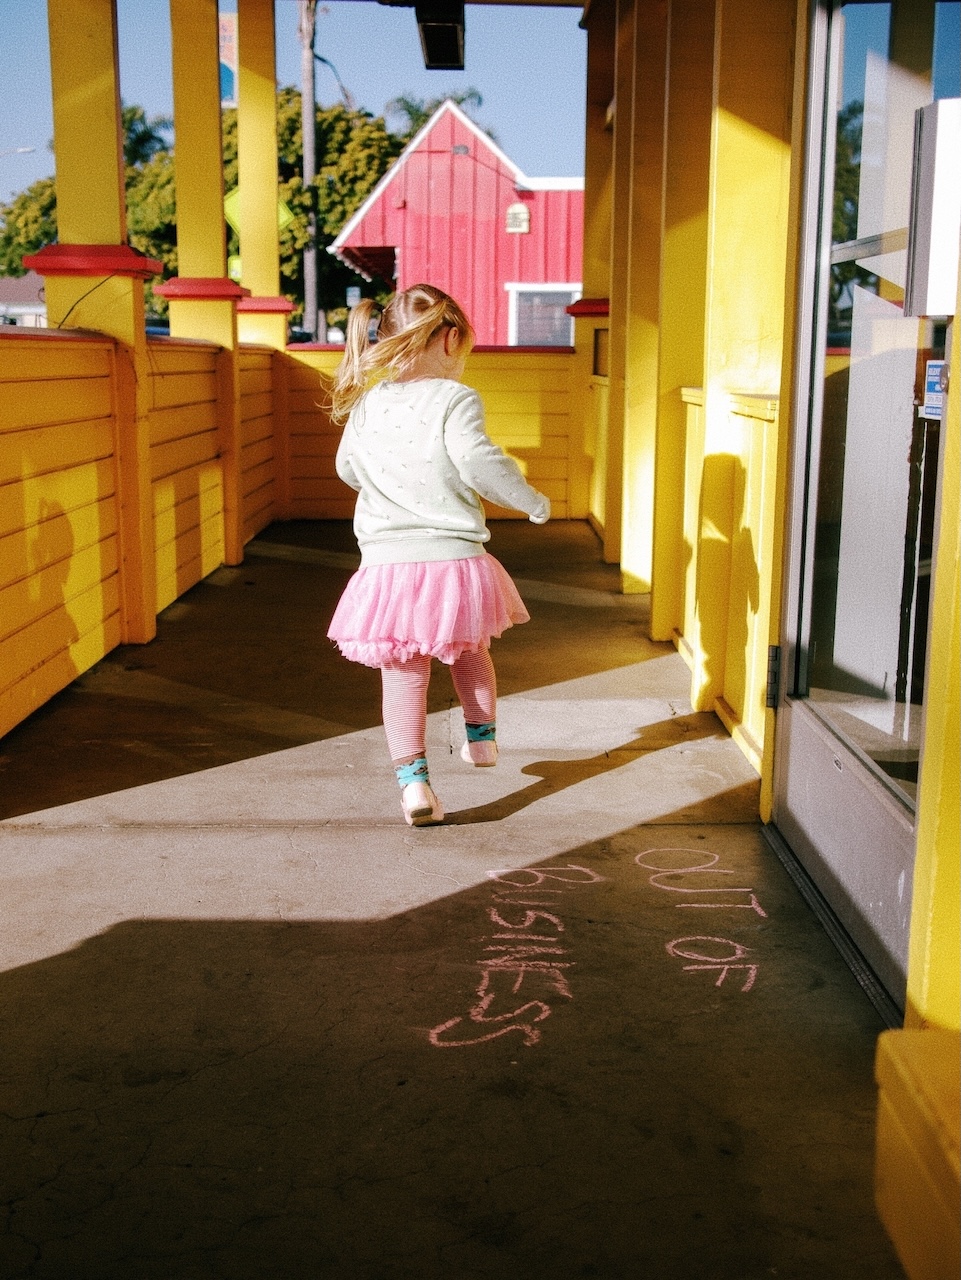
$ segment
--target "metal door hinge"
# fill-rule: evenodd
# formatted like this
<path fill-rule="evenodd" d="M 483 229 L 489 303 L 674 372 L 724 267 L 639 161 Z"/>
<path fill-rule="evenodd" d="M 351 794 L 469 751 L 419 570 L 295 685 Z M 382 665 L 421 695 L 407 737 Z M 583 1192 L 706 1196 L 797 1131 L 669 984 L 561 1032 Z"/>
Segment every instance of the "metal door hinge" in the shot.
<path fill-rule="evenodd" d="M 765 704 L 767 708 L 776 709 L 778 704 L 780 681 L 781 650 L 779 645 L 770 645 L 768 651 L 766 698 Z"/>

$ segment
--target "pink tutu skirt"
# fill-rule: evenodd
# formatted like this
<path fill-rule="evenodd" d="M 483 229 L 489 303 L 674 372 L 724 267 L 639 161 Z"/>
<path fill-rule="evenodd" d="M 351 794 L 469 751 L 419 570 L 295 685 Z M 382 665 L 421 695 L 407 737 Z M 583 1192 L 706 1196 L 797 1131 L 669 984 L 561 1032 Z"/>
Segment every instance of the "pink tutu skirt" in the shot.
<path fill-rule="evenodd" d="M 346 658 L 373 667 L 406 660 L 421 653 L 451 665 L 465 652 L 489 647 L 490 641 L 512 625 L 530 620 L 528 613 L 508 573 L 494 557 L 487 554 L 455 560 L 392 563 L 361 568 L 350 579 L 334 613 L 328 634 Z"/>

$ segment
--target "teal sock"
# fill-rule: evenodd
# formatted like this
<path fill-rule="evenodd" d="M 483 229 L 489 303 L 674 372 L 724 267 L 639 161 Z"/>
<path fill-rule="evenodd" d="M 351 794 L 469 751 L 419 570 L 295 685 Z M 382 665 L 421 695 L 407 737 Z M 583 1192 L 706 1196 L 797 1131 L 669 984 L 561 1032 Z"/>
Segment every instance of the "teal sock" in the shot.
<path fill-rule="evenodd" d="M 496 721 L 492 721 L 477 724 L 465 723 L 468 742 L 494 741 L 496 736 Z"/>
<path fill-rule="evenodd" d="M 394 766 L 399 786 L 403 788 L 415 782 L 422 782 L 429 785 L 429 774 L 427 761 L 425 756 L 420 756 L 412 762 Z"/>

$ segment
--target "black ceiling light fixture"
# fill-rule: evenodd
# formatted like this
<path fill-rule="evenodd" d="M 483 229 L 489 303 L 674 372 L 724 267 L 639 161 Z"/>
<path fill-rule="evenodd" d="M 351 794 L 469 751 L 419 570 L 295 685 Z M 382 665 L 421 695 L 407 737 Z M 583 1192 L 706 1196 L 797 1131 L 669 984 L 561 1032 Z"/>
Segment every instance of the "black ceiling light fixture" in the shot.
<path fill-rule="evenodd" d="M 465 9 L 464 0 L 379 0 L 384 4 L 394 7 L 414 7 L 425 67 L 429 70 L 464 70 L 465 26 Z"/>
<path fill-rule="evenodd" d="M 424 60 L 426 69 L 464 70 L 465 5 L 462 0 L 424 0 L 414 6 Z"/>

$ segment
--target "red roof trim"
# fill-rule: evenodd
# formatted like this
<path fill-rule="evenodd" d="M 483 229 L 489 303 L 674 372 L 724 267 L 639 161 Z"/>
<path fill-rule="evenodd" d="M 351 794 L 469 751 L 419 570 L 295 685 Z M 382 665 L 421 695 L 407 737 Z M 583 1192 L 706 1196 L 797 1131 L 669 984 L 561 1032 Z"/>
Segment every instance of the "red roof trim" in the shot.
<path fill-rule="evenodd" d="M 291 353 L 295 353 L 306 351 L 327 351 L 345 353 L 345 343 L 298 342 L 296 343 L 288 343 L 286 350 Z"/>
<path fill-rule="evenodd" d="M 603 316 L 609 316 L 609 298 L 582 298 L 569 305 L 565 309 L 566 313 L 574 317 Z"/>
<path fill-rule="evenodd" d="M 228 278 L 206 277 L 176 277 L 154 288 L 154 293 L 169 299 L 180 300 L 220 300 L 239 299 L 251 296 L 249 291 Z"/>
<path fill-rule="evenodd" d="M 0 325 L 0 341 L 11 340 L 43 341 L 52 342 L 78 342 L 99 343 L 105 345 L 113 345 L 114 340 L 106 335 L 83 330 L 67 329 L 52 329 L 18 325 L 12 326 Z"/>
<path fill-rule="evenodd" d="M 40 275 L 97 277 L 122 276 L 146 280 L 163 272 L 163 262 L 148 257 L 129 245 L 84 245 L 55 244 L 46 246 L 37 253 L 23 257 L 23 265 L 33 269 Z"/>
<path fill-rule="evenodd" d="M 472 353 L 485 354 L 542 354 L 546 353 L 567 355 L 574 354 L 576 348 L 567 346 L 543 346 L 477 345 L 472 348 Z M 309 343 L 289 344 L 287 349 L 292 352 L 309 351 L 334 351 L 345 352 L 345 344 Z"/>
<path fill-rule="evenodd" d="M 237 304 L 237 312 L 254 313 L 278 313 L 289 314 L 295 310 L 295 305 L 283 297 L 256 297 L 248 296 L 240 299 Z"/>
<path fill-rule="evenodd" d="M 472 348 L 472 353 L 488 354 L 574 354 L 575 348 L 570 346 L 552 345 L 477 345 Z"/>

